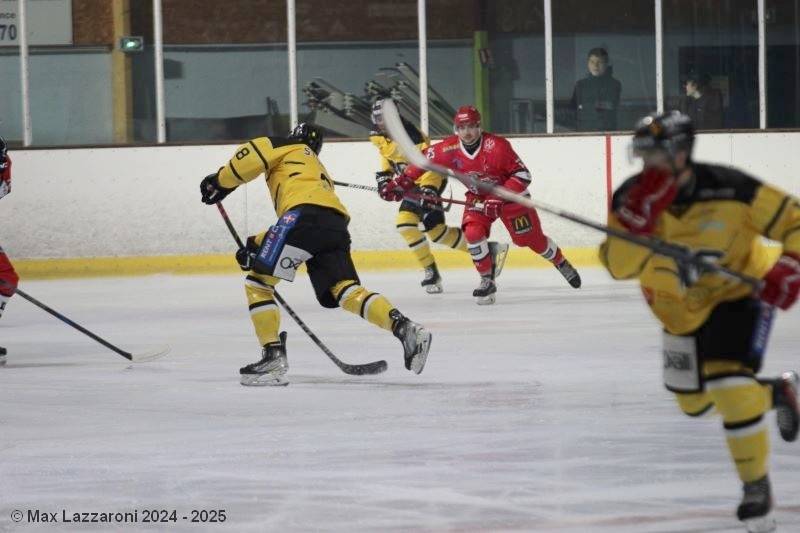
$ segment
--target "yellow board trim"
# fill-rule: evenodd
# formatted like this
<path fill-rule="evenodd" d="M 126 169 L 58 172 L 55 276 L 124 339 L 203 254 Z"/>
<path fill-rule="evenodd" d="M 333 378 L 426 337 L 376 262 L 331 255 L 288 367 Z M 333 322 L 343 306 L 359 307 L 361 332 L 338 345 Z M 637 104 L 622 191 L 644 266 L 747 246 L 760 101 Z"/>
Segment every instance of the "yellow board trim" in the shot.
<path fill-rule="evenodd" d="M 48 259 L 12 259 L 14 266 L 21 278 L 26 280 L 114 276 L 129 276 L 159 274 L 216 274 L 240 272 L 232 254 L 220 255 L 120 257 Z M 422 269 L 408 250 L 382 251 L 355 251 L 352 255 L 358 271 Z M 517 248 L 509 251 L 505 268 L 524 268 L 547 267 L 549 263 L 529 250 Z M 463 268 L 473 268 L 468 254 L 452 250 L 435 250 L 434 254 L 440 269 Z M 597 247 L 565 249 L 564 253 L 575 266 L 599 266 Z"/>

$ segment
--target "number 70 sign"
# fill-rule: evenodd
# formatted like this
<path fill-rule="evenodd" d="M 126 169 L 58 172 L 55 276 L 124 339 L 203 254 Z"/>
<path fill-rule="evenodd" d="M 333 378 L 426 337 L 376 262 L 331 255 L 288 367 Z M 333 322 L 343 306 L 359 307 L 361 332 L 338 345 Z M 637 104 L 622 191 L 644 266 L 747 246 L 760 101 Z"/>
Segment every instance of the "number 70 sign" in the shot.
<path fill-rule="evenodd" d="M 72 45 L 72 6 L 70 0 L 0 0 L 0 47 L 9 46 L 18 46 L 21 32 L 21 22 L 19 12 L 19 2 L 24 1 L 29 45 Z"/>

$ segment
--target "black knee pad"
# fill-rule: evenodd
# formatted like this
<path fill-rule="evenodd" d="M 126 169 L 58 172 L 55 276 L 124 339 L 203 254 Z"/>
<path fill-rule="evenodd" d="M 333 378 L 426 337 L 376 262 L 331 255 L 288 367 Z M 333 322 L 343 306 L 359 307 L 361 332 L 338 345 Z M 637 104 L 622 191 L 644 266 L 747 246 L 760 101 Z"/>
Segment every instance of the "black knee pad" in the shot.
<path fill-rule="evenodd" d="M 445 217 L 443 212 L 438 210 L 431 210 L 422 215 L 422 219 L 423 225 L 426 232 L 431 230 L 445 222 Z"/>

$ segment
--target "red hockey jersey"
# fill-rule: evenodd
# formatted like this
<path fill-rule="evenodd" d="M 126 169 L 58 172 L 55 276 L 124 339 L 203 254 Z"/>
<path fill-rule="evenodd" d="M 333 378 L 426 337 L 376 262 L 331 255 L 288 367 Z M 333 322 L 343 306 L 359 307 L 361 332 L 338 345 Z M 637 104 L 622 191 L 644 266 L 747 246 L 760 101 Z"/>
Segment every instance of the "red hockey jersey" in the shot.
<path fill-rule="evenodd" d="M 531 181 L 530 173 L 512 147 L 507 139 L 493 134 L 483 132 L 481 138 L 480 145 L 474 153 L 470 154 L 466 151 L 457 135 L 451 135 L 440 142 L 431 146 L 425 151 L 426 157 L 435 163 L 461 172 L 474 175 L 481 180 L 502 186 L 516 193 L 522 193 L 527 188 Z M 410 165 L 403 173 L 415 180 L 426 171 Z M 479 200 L 486 195 L 470 187 L 468 198 Z"/>

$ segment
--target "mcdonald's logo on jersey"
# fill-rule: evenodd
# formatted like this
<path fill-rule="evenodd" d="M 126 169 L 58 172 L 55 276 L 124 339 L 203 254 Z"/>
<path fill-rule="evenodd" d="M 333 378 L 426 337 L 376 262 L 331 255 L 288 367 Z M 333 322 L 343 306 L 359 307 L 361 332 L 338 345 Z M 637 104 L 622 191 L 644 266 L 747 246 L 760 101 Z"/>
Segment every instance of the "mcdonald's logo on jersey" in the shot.
<path fill-rule="evenodd" d="M 515 234 L 519 235 L 527 233 L 532 231 L 532 226 L 530 218 L 527 214 L 523 214 L 514 218 L 512 222 Z"/>

